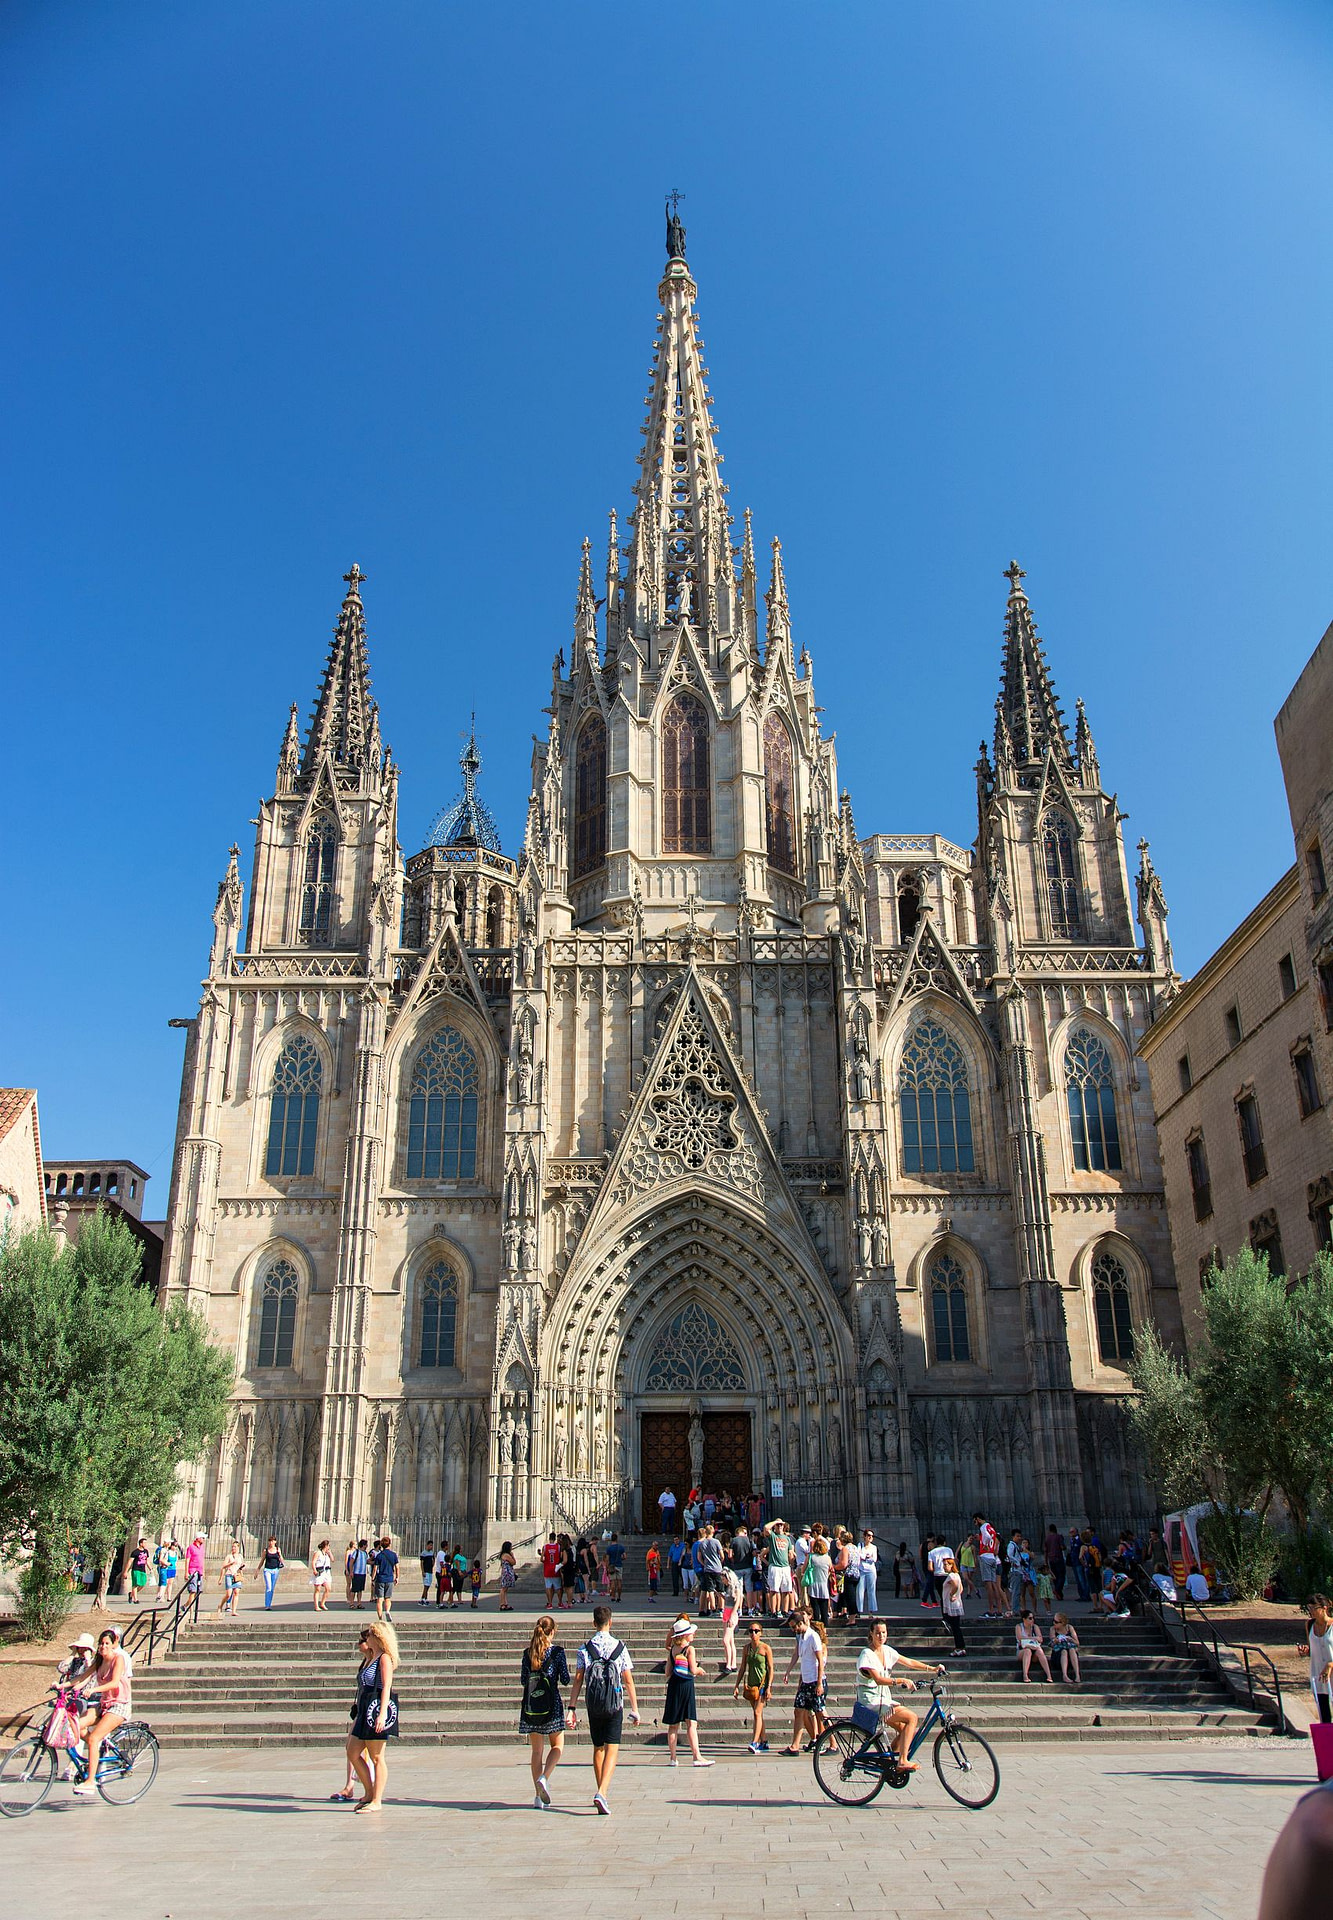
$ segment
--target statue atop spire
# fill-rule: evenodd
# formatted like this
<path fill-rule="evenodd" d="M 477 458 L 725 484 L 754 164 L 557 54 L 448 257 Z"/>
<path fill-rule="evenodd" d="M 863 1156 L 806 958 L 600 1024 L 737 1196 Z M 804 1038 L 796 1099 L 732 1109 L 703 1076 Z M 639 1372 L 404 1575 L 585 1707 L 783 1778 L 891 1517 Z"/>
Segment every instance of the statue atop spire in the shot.
<path fill-rule="evenodd" d="M 666 248 L 669 260 L 684 262 L 686 257 L 686 230 L 679 217 L 678 204 L 684 196 L 675 189 L 667 196 L 666 215 Z"/>
<path fill-rule="evenodd" d="M 1015 559 L 1003 572 L 1010 586 L 1007 604 L 1001 692 L 997 705 L 995 758 L 998 763 L 1008 760 L 1018 769 L 1031 768 L 1043 762 L 1049 748 L 1068 771 L 1074 771 L 1074 757 L 1023 582 L 1026 574 Z"/>

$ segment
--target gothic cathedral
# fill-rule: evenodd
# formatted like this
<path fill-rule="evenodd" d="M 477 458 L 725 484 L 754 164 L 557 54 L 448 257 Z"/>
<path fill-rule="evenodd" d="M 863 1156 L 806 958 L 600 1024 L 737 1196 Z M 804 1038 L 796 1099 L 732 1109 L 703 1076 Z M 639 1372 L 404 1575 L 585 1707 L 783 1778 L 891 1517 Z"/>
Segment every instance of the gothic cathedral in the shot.
<path fill-rule="evenodd" d="M 859 834 L 819 715 L 810 656 L 796 645 L 778 541 L 761 607 L 751 516 L 733 545 L 682 227 L 672 220 L 629 539 L 612 522 L 603 582 L 584 544 L 570 657 L 556 656 L 547 736 L 536 748 L 522 851 L 508 858 L 478 792 L 475 744 L 463 754 L 463 796 L 406 860 L 397 839 L 397 779 L 370 695 L 361 575 L 354 565 L 305 739 L 292 707 L 271 798 L 260 807 L 248 916 L 235 850 L 218 896 L 204 997 L 188 1036 L 170 1208 L 166 1287 L 202 1309 L 238 1367 L 234 1409 L 222 1447 L 190 1475 L 178 1520 L 303 1548 L 311 1536 L 390 1529 L 407 1550 L 440 1538 L 526 1550 L 550 1528 L 653 1525 L 662 1487 L 764 1492 L 787 1515 L 875 1525 L 890 1540 L 960 1527 L 978 1504 L 1013 1524 L 1142 1518 L 1152 1506 L 1127 1439 L 1123 1401 L 1136 1324 L 1180 1333 L 1156 1139 L 1136 1040 L 1175 984 L 1162 888 L 1141 842 L 1135 931 L 1116 797 L 1106 791 L 1082 704 L 1070 741 L 1018 566 L 1011 566 L 993 744 L 977 761 L 978 832 L 970 849 L 935 834 Z"/>

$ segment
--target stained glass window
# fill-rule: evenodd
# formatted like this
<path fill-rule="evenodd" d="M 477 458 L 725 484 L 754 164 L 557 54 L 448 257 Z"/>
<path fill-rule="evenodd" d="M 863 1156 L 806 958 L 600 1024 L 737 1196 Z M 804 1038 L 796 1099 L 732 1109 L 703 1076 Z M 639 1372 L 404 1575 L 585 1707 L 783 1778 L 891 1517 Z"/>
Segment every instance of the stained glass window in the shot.
<path fill-rule="evenodd" d="M 1127 1363 L 1133 1359 L 1134 1349 L 1130 1287 L 1124 1267 L 1111 1251 L 1103 1251 L 1097 1255 L 1092 1266 L 1094 1305 L 1100 1355 L 1103 1363 Z"/>
<path fill-rule="evenodd" d="M 1087 1028 L 1078 1028 L 1071 1034 L 1065 1053 L 1065 1074 L 1074 1163 L 1078 1170 L 1119 1171 L 1122 1166 L 1112 1067 L 1109 1054 L 1103 1042 Z"/>
<path fill-rule="evenodd" d="M 776 713 L 770 713 L 765 723 L 764 738 L 766 816 L 769 863 L 780 871 L 795 876 L 798 871 L 794 773 L 791 737 L 785 724 Z"/>
<path fill-rule="evenodd" d="M 472 1179 L 475 1173 L 477 1125 L 478 1075 L 474 1054 L 457 1031 L 446 1026 L 435 1033 L 418 1054 L 410 1083 L 407 1164 L 408 1179 Z"/>
<path fill-rule="evenodd" d="M 455 1366 L 455 1350 L 458 1286 L 456 1276 L 446 1264 L 436 1261 L 420 1277 L 420 1332 L 417 1364 L 425 1369 Z"/>
<path fill-rule="evenodd" d="M 970 1349 L 966 1279 L 961 1265 L 950 1254 L 940 1254 L 931 1262 L 929 1270 L 934 1357 L 937 1362 L 965 1362 L 971 1360 Z"/>
<path fill-rule="evenodd" d="M 682 693 L 671 702 L 662 724 L 663 807 L 663 846 L 666 853 L 708 853 L 711 848 L 711 821 L 708 724 L 704 703 L 692 694 Z"/>
<path fill-rule="evenodd" d="M 1043 823 L 1043 843 L 1052 931 L 1059 937 L 1074 937 L 1081 933 L 1081 909 L 1071 824 L 1066 816 L 1057 812 L 1046 813 Z"/>
<path fill-rule="evenodd" d="M 280 1054 L 273 1075 L 265 1170 L 268 1176 L 311 1175 L 314 1170 L 314 1157 L 323 1067 L 318 1050 L 309 1035 L 299 1033 L 287 1041 Z"/>
<path fill-rule="evenodd" d="M 658 1338 L 649 1362 L 643 1390 L 678 1393 L 691 1393 L 707 1391 L 736 1392 L 745 1390 L 745 1370 L 733 1341 L 717 1320 L 696 1302 L 691 1302 L 669 1322 Z"/>
<path fill-rule="evenodd" d="M 266 1270 L 261 1285 L 260 1318 L 257 1361 L 258 1368 L 288 1368 L 292 1366 L 297 1302 L 299 1284 L 297 1271 L 289 1259 L 277 1258 Z"/>
<path fill-rule="evenodd" d="M 972 1172 L 974 1163 L 967 1070 L 961 1049 L 940 1024 L 927 1019 L 916 1025 L 904 1049 L 899 1074 L 899 1094 L 903 1133 L 904 1169 L 908 1174 Z"/>
<path fill-rule="evenodd" d="M 319 947 L 328 945 L 331 937 L 337 835 L 335 821 L 329 815 L 321 815 L 311 822 L 306 843 L 299 926 L 299 937 L 302 944 Z"/>
<path fill-rule="evenodd" d="M 604 863 L 606 851 L 607 745 L 606 727 L 600 715 L 594 714 L 585 721 L 578 735 L 575 759 L 573 873 L 576 878 L 595 870 Z"/>

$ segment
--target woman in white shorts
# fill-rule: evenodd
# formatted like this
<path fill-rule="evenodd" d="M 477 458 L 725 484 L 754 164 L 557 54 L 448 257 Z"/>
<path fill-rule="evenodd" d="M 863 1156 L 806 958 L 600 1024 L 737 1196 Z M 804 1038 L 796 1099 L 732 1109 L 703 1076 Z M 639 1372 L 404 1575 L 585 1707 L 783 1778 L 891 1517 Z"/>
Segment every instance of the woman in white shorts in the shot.
<path fill-rule="evenodd" d="M 320 1543 L 312 1559 L 312 1585 L 315 1611 L 326 1611 L 333 1575 L 333 1562 L 330 1550 L 330 1543 L 327 1539 Z"/>
<path fill-rule="evenodd" d="M 867 1630 L 867 1642 L 858 1659 L 857 1678 L 857 1703 L 879 1711 L 894 1734 L 893 1743 L 900 1770 L 915 1771 L 918 1764 L 908 1759 L 909 1747 L 918 1727 L 918 1717 L 909 1709 L 894 1703 L 890 1689 L 891 1672 L 895 1666 L 925 1672 L 944 1673 L 943 1666 L 932 1666 L 901 1654 L 887 1643 L 887 1629 L 882 1621 L 872 1620 Z M 916 1683 L 905 1679 L 902 1683 L 909 1691 Z"/>

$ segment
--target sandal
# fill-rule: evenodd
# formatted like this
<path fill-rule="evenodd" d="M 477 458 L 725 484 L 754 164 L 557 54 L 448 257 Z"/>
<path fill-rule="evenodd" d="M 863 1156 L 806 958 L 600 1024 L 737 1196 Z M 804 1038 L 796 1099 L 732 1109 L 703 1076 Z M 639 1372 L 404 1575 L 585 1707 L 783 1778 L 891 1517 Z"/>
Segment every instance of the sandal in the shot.
<path fill-rule="evenodd" d="M 779 1750 L 781 1754 L 790 1757 L 801 1757 L 806 1748 L 786 1746 Z"/>
<path fill-rule="evenodd" d="M 355 1798 L 355 1789 L 336 1792 L 328 1796 L 331 1802 L 347 1804 Z"/>

